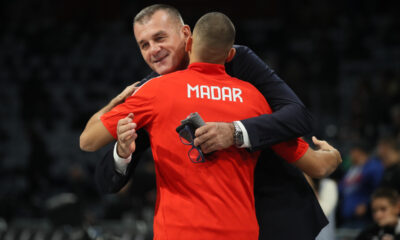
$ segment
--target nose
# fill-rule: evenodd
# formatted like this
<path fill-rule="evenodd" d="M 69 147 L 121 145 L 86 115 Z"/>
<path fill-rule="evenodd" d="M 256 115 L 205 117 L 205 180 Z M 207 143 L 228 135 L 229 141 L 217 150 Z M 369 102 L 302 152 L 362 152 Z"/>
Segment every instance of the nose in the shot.
<path fill-rule="evenodd" d="M 380 220 L 382 217 L 382 212 L 380 211 L 378 211 L 374 213 L 374 215 L 375 219 Z"/>
<path fill-rule="evenodd" d="M 160 47 L 158 44 L 154 43 L 152 43 L 151 46 L 151 54 L 156 56 L 159 52 L 161 48 Z"/>

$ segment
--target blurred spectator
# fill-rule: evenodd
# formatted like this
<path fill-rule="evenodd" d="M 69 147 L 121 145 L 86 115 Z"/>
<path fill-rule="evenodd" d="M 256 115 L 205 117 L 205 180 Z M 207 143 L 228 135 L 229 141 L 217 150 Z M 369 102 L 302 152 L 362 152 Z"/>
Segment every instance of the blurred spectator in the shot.
<path fill-rule="evenodd" d="M 399 203 L 399 196 L 396 190 L 388 188 L 379 188 L 373 193 L 371 205 L 374 224 L 364 229 L 355 240 L 400 240 L 400 220 L 398 216 L 400 212 Z"/>
<path fill-rule="evenodd" d="M 400 193 L 400 143 L 393 138 L 383 138 L 379 141 L 378 146 L 378 154 L 380 158 L 385 169 L 384 172 L 381 184 L 384 187 L 388 187 L 392 188 L 396 190 Z"/>
<path fill-rule="evenodd" d="M 351 161 L 352 165 L 341 181 L 339 185 L 341 199 L 340 212 L 340 217 L 343 227 L 354 228 L 358 228 L 362 227 L 369 222 L 369 208 L 370 196 L 380 183 L 383 172 L 383 167 L 380 161 L 375 157 L 371 157 L 369 154 L 369 149 L 367 144 L 362 142 L 358 142 L 351 147 L 350 152 Z"/>

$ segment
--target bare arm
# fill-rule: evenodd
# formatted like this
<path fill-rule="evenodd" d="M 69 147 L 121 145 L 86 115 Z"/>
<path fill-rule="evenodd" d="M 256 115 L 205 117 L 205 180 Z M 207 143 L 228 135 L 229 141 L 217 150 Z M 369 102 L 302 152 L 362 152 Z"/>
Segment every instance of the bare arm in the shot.
<path fill-rule="evenodd" d="M 103 113 L 101 113 L 101 111 L 92 116 L 85 128 L 80 137 L 80 146 L 81 150 L 89 152 L 93 152 L 98 150 L 102 147 L 111 142 L 114 140 L 113 136 L 111 135 L 103 124 L 100 119 L 100 117 Z"/>
<path fill-rule="evenodd" d="M 333 147 L 325 141 L 318 140 L 316 137 L 313 137 L 313 143 L 317 146 L 318 150 L 314 150 L 310 148 L 307 151 L 299 160 L 293 163 L 297 167 L 308 175 L 313 178 L 322 178 L 327 176 L 331 174 L 341 163 L 342 159 L 338 150 Z"/>
<path fill-rule="evenodd" d="M 112 136 L 107 130 L 101 122 L 100 117 L 104 114 L 108 112 L 114 107 L 121 103 L 137 89 L 136 85 L 140 82 L 137 82 L 127 87 L 117 96 L 109 102 L 106 106 L 101 109 L 90 118 L 85 128 L 80 137 L 80 146 L 81 150 L 91 152 L 95 151 L 99 149 L 105 145 L 113 140 Z"/>

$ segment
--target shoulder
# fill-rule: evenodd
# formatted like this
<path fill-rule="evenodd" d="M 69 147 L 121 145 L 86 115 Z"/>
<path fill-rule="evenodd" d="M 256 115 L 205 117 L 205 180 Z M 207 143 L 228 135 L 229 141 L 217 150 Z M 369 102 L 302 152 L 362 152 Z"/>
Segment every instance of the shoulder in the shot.
<path fill-rule="evenodd" d="M 255 52 L 248 47 L 243 45 L 234 45 L 235 50 L 236 48 L 236 53 L 235 57 L 231 61 L 226 64 L 226 68 L 227 72 L 231 75 L 252 83 L 259 83 L 270 80 L 269 78 L 274 72 Z"/>
<path fill-rule="evenodd" d="M 243 45 L 233 45 L 233 48 L 235 48 L 237 53 L 238 54 L 242 54 L 254 52 L 247 46 Z"/>
<path fill-rule="evenodd" d="M 235 85 L 237 85 L 241 87 L 242 88 L 244 88 L 250 90 L 254 90 L 258 92 L 257 88 L 249 82 L 246 81 L 235 77 L 231 77 L 231 81 L 235 83 Z"/>
<path fill-rule="evenodd" d="M 236 61 L 240 60 L 239 61 L 243 60 L 244 61 L 248 59 L 251 59 L 257 57 L 257 56 L 248 46 L 242 45 L 234 45 L 233 48 L 235 48 L 236 52 L 234 59 L 232 61 L 236 60 Z"/>
<path fill-rule="evenodd" d="M 184 76 L 186 71 L 184 70 L 180 71 L 178 71 L 163 75 L 156 75 L 151 78 L 144 80 L 142 80 L 141 84 L 141 88 L 143 86 L 152 87 L 160 85 L 165 85 L 172 81 L 179 79 Z"/>
<path fill-rule="evenodd" d="M 141 80 L 138 86 L 140 86 L 147 82 L 148 81 L 161 75 L 159 75 L 159 74 L 153 71 Z"/>

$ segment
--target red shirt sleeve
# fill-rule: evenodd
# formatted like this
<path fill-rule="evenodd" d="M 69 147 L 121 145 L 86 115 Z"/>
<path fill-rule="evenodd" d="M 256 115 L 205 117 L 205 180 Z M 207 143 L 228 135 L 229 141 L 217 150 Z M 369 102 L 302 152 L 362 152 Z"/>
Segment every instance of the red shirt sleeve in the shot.
<path fill-rule="evenodd" d="M 273 145 L 271 147 L 277 155 L 281 157 L 287 161 L 287 162 L 292 163 L 300 159 L 305 153 L 308 150 L 309 146 L 307 142 L 300 138 L 299 138 L 292 140 Z"/>
<path fill-rule="evenodd" d="M 155 111 L 154 108 L 156 106 L 155 101 L 157 95 L 156 92 L 156 88 L 154 83 L 149 82 L 153 80 L 150 80 L 147 82 L 138 89 L 136 91 L 133 95 L 127 98 L 124 103 L 118 105 L 108 112 L 99 117 L 103 124 L 115 139 L 117 139 L 117 125 L 119 120 L 126 117 L 129 113 L 133 113 L 134 115 L 133 121 L 137 124 L 137 129 L 144 127 L 151 121 L 154 116 Z"/>

